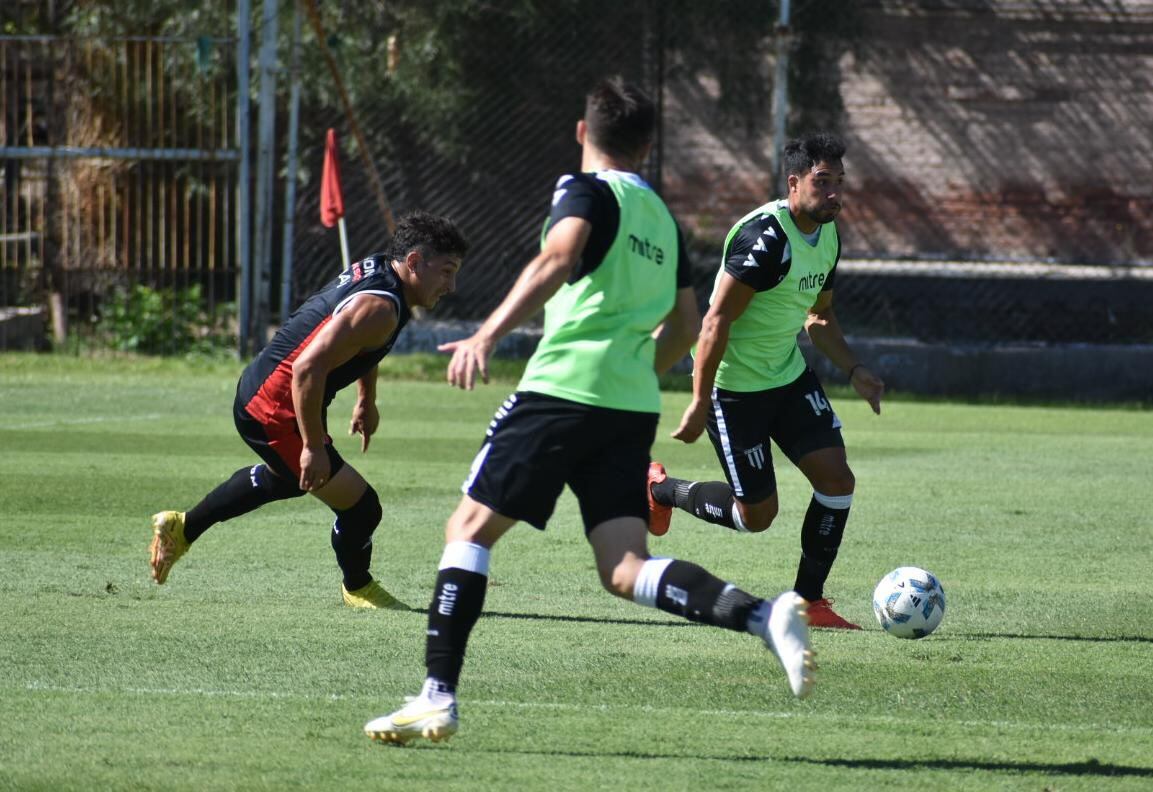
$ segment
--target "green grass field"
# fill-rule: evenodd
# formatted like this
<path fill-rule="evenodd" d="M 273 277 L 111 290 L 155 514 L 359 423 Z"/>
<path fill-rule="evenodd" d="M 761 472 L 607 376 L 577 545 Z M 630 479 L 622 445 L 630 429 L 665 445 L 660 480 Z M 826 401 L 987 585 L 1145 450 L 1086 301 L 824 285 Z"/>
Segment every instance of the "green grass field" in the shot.
<path fill-rule="evenodd" d="M 360 731 L 365 720 L 396 708 L 423 678 L 423 614 L 356 612 L 343 608 L 328 536 L 331 514 L 313 499 L 279 503 L 208 531 L 159 588 L 148 577 L 149 514 L 163 508 L 186 508 L 253 456 L 234 434 L 229 411 L 238 367 L 229 365 L 3 355 L 0 368 L 0 789 L 663 789 L 966 789 L 1088 790 L 1153 788 L 1153 514 L 1153 419 L 1148 411 L 890 402 L 879 419 L 845 393 L 834 393 L 859 485 L 851 521 L 828 591 L 863 633 L 814 633 L 822 672 L 812 699 L 794 701 L 772 657 L 751 637 L 697 626 L 612 598 L 600 590 L 572 497 L 565 496 L 547 533 L 518 526 L 496 550 L 486 612 L 473 635 L 461 690 L 462 730 L 450 743 L 399 748 L 374 745 Z M 351 401 L 346 394 L 334 404 L 332 427 L 339 448 L 380 491 L 386 514 L 376 537 L 374 570 L 392 591 L 421 608 L 427 603 L 442 545 L 442 529 L 487 422 L 513 383 L 505 379 L 468 395 L 438 382 L 387 380 L 379 387 L 384 420 L 367 456 L 344 433 Z M 791 585 L 808 487 L 787 464 L 779 470 L 782 512 L 769 534 L 739 536 L 676 514 L 670 534 L 652 542 L 653 553 L 690 559 L 758 594 L 772 595 Z M 922 565 L 941 577 L 949 608 L 939 631 L 923 641 L 899 641 L 880 632 L 870 612 L 871 589 L 884 572 L 904 564 Z M 717 478 L 719 471 L 707 442 L 685 447 L 667 438 L 687 395 L 670 392 L 655 454 L 680 476 Z"/>

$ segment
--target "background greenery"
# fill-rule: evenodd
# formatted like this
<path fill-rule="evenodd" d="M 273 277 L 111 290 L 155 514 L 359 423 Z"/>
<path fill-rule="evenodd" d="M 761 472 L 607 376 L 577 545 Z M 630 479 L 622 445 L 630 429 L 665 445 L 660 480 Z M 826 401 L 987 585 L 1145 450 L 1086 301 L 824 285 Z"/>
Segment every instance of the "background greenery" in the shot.
<path fill-rule="evenodd" d="M 186 508 L 252 456 L 232 431 L 229 410 L 238 366 L 222 363 L 0 355 L 0 598 L 0 788 L 21 789 L 649 789 L 1148 789 L 1153 782 L 1153 728 L 1149 569 L 1153 523 L 1142 500 L 1153 464 L 1153 423 L 1143 411 L 893 402 L 876 418 L 857 400 L 835 397 L 860 485 L 847 538 L 828 591 L 863 633 L 816 633 L 822 675 L 811 700 L 793 701 L 773 660 L 752 638 L 695 626 L 615 599 L 600 591 L 574 503 L 566 494 L 546 534 L 516 528 L 495 552 L 487 610 L 474 635 L 462 687 L 462 730 L 449 744 L 398 749 L 373 745 L 360 734 L 364 721 L 395 708 L 421 680 L 424 616 L 343 609 L 327 534 L 332 515 L 312 499 L 277 504 L 209 531 L 160 588 L 147 575 L 148 515 L 161 508 Z M 485 425 L 513 384 L 504 370 L 500 380 L 469 395 L 434 381 L 387 380 L 379 389 L 385 420 L 367 456 L 344 433 L 348 399 L 334 405 L 332 430 L 340 449 L 380 490 L 386 513 L 377 537 L 374 570 L 396 593 L 420 607 L 429 596 L 447 517 Z M 652 542 L 652 552 L 695 560 L 755 592 L 771 595 L 791 584 L 808 487 L 785 466 L 778 523 L 764 536 L 739 536 L 675 515 L 670 535 Z M 881 634 L 870 616 L 870 591 L 882 574 L 903 563 L 924 565 L 942 578 L 950 606 L 939 632 L 918 643 Z M 655 452 L 677 475 L 715 477 L 711 448 L 659 439 Z M 666 397 L 665 433 L 686 403 L 679 392 Z"/>

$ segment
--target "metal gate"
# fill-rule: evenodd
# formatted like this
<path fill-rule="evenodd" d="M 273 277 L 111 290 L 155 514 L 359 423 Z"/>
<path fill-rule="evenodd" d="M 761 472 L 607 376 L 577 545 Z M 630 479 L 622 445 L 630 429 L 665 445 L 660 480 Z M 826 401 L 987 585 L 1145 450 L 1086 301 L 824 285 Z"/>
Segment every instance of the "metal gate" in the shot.
<path fill-rule="evenodd" d="M 0 35 L 0 280 L 0 307 L 48 305 L 56 344 L 82 336 L 116 305 L 126 305 L 144 290 L 163 297 L 158 315 L 172 310 L 171 299 L 196 305 L 201 319 L 226 321 L 225 306 L 235 300 L 243 240 L 238 238 L 237 207 L 242 159 L 237 130 L 237 37 L 225 30 L 224 35 L 102 36 Z M 161 336 L 159 351 L 175 351 Z M 68 327 L 69 315 L 81 326 Z"/>

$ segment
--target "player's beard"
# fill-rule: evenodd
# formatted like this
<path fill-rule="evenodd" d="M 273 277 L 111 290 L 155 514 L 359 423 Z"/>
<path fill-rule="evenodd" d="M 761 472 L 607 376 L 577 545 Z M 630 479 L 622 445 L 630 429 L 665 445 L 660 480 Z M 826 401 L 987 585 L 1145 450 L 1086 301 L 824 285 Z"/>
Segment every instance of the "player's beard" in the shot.
<path fill-rule="evenodd" d="M 839 213 L 841 207 L 839 206 L 810 211 L 809 216 L 811 219 L 819 224 L 826 224 L 833 221 Z"/>

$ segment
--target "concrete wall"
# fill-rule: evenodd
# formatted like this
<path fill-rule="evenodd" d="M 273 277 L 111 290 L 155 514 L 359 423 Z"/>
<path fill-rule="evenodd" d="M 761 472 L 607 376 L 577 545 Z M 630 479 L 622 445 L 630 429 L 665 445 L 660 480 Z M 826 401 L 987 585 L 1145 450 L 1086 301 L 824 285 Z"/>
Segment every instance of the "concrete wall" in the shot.
<path fill-rule="evenodd" d="M 1003 397 L 1028 400 L 1086 402 L 1090 403 L 1123 402 L 1153 403 L 1153 346 L 1127 345 L 1094 345 L 1046 346 L 1017 344 L 981 345 L 932 344 L 900 339 L 850 338 L 854 352 L 884 379 L 890 392 L 963 398 Z M 824 357 L 805 345 L 806 357 L 825 383 L 845 384 L 845 375 L 832 369 Z"/>
<path fill-rule="evenodd" d="M 940 261 L 939 271 L 956 262 L 1042 261 L 1122 265 L 1089 277 L 1023 273 L 950 273 L 946 280 L 927 280 L 914 273 L 844 272 L 837 296 L 862 356 L 874 364 L 894 389 L 926 394 L 1081 400 L 1153 400 L 1153 279 L 1153 152 L 1153 0 L 855 0 L 862 28 L 852 41 L 824 40 L 823 78 L 837 84 L 844 111 L 829 126 L 846 137 L 848 189 L 839 225 L 846 259 Z M 735 120 L 722 113 L 716 77 L 672 66 L 666 88 L 663 187 L 671 206 L 701 245 L 696 266 L 716 271 L 720 242 L 735 219 L 774 196 L 771 103 L 760 97 L 753 115 Z M 827 109 L 806 107 L 806 96 L 792 96 L 793 118 Z M 772 43 L 762 49 L 766 82 L 772 79 Z M 813 364 L 831 381 L 839 381 L 817 356 Z M 813 13 L 819 4 L 794 3 L 795 13 Z"/>
<path fill-rule="evenodd" d="M 891 392 L 956 397 L 999 397 L 1090 402 L 1140 401 L 1153 404 L 1153 346 L 1071 345 L 1051 347 L 1024 344 L 960 345 L 899 339 L 849 338 L 855 352 L 883 378 Z M 469 336 L 480 323 L 461 321 L 448 322 L 420 321 L 411 323 L 398 340 L 394 353 L 435 352 L 437 344 Z M 539 340 L 539 330 L 529 328 L 515 331 L 499 343 L 496 355 L 508 358 L 528 358 Z M 826 359 L 801 339 L 806 358 L 827 384 L 845 384 L 844 375 L 830 366 Z M 683 373 L 691 372 L 691 362 L 687 357 L 676 369 Z"/>
<path fill-rule="evenodd" d="M 47 318 L 45 308 L 38 307 L 0 307 L 0 352 L 7 350 L 43 350 L 48 347 L 47 336 Z"/>
<path fill-rule="evenodd" d="M 1153 261 L 1153 0 L 1095 0 L 1087 3 L 1050 0 L 860 0 L 861 35 L 853 42 L 827 42 L 826 78 L 838 82 L 845 113 L 835 128 L 845 135 L 850 148 L 845 160 L 850 186 L 840 226 L 847 256 L 1059 261 L 1093 263 Z M 735 219 L 771 195 L 772 138 L 770 112 L 742 124 L 727 123 L 716 110 L 718 89 L 709 76 L 672 71 L 666 102 L 665 190 L 677 214 L 700 236 L 720 238 Z M 793 105 L 802 106 L 806 97 L 793 96 Z"/>

